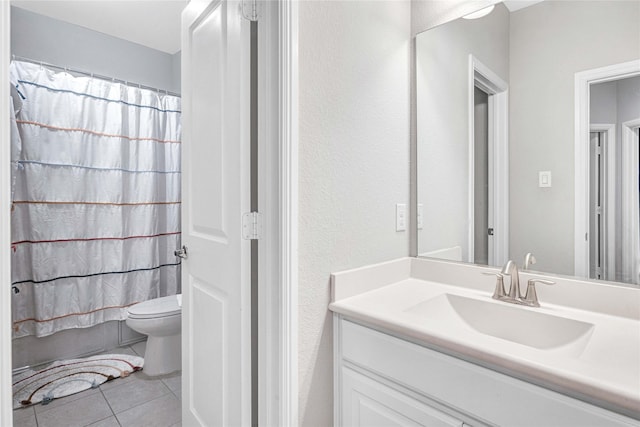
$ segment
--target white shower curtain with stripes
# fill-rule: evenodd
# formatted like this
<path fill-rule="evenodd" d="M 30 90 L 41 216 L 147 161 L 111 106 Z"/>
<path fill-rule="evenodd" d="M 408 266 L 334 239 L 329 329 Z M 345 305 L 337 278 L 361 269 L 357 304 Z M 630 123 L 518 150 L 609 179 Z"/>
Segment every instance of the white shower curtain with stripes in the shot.
<path fill-rule="evenodd" d="M 181 268 L 173 251 L 180 247 L 180 98 L 97 79 L 75 76 L 30 63 L 14 61 L 11 65 L 11 79 L 22 100 L 22 107 L 16 118 L 21 148 L 16 176 L 12 213 L 12 243 L 13 329 L 14 337 L 30 335 L 45 336 L 64 329 L 89 327 L 106 321 L 125 319 L 127 306 L 147 299 L 178 293 Z"/>

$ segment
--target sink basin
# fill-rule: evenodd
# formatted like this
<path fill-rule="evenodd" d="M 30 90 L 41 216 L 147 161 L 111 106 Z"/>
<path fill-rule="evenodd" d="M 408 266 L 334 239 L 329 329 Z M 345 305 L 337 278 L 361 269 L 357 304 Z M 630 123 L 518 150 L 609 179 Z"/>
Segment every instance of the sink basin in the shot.
<path fill-rule="evenodd" d="M 576 357 L 580 355 L 584 349 L 594 328 L 593 324 L 557 316 L 527 308 L 499 301 L 475 299 L 453 294 L 443 294 L 415 305 L 405 310 L 406 314 L 420 317 L 421 322 L 430 322 L 434 325 L 446 325 L 467 328 L 479 333 L 501 339 L 542 350 L 562 350 Z"/>

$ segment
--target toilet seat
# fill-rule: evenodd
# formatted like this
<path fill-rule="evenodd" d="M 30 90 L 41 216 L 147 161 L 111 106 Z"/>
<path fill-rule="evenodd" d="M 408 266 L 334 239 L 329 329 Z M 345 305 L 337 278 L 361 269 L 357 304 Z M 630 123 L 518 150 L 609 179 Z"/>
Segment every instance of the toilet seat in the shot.
<path fill-rule="evenodd" d="M 165 297 L 157 298 L 142 302 L 134 305 L 128 308 L 128 312 L 129 318 L 136 319 L 150 319 L 166 317 L 177 315 L 181 315 L 181 308 L 178 302 L 178 297 L 175 295 L 171 295 Z"/>

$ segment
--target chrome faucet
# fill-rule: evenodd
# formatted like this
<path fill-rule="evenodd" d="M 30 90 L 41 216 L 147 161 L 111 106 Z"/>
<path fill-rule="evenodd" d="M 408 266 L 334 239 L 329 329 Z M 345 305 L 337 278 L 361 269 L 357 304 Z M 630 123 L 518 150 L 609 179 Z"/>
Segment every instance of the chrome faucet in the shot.
<path fill-rule="evenodd" d="M 533 278 L 528 280 L 528 284 L 525 296 L 521 297 L 519 281 L 519 272 L 516 263 L 509 259 L 499 273 L 495 273 L 483 272 L 482 274 L 496 276 L 496 287 L 492 298 L 502 301 L 511 303 L 524 305 L 532 307 L 540 307 L 535 287 L 535 283 L 541 283 L 547 285 L 553 285 L 555 282 L 547 280 Z M 535 263 L 535 259 L 531 253 L 528 253 L 525 258 L 525 267 L 531 264 Z M 504 285 L 504 277 L 509 276 L 510 280 L 509 293 L 506 293 Z"/>
<path fill-rule="evenodd" d="M 525 255 L 523 270 L 527 270 L 531 267 L 530 266 L 536 263 L 536 259 L 531 252 L 530 252 Z"/>
<path fill-rule="evenodd" d="M 511 260 L 508 260 L 503 267 L 500 273 L 505 276 L 510 276 L 510 285 L 508 295 L 501 299 L 510 302 L 519 303 L 521 299 L 519 280 L 519 274 L 517 266 L 515 262 Z"/>

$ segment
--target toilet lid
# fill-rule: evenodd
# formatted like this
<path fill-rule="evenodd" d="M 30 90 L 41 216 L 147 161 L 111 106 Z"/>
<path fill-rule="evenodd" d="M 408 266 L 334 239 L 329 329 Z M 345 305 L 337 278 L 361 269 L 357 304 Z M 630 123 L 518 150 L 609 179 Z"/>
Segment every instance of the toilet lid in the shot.
<path fill-rule="evenodd" d="M 153 299 L 140 303 L 136 304 L 128 308 L 128 313 L 130 318 L 150 318 L 165 317 L 180 314 L 181 312 L 181 308 L 178 304 L 178 297 L 174 295 Z"/>

